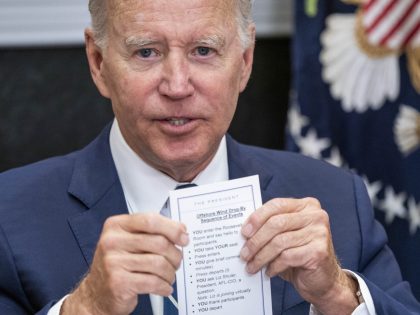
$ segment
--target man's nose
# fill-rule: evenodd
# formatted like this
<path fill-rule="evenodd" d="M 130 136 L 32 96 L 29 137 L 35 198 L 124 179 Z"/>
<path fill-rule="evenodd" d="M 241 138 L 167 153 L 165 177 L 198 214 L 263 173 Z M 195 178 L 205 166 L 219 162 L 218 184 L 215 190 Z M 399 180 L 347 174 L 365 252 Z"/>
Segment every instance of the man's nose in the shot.
<path fill-rule="evenodd" d="M 181 99 L 190 96 L 194 93 L 194 88 L 191 80 L 189 64 L 187 57 L 183 56 L 180 54 L 169 54 L 164 62 L 163 71 L 163 75 L 162 80 L 159 86 L 159 91 L 161 94 L 173 99 Z"/>

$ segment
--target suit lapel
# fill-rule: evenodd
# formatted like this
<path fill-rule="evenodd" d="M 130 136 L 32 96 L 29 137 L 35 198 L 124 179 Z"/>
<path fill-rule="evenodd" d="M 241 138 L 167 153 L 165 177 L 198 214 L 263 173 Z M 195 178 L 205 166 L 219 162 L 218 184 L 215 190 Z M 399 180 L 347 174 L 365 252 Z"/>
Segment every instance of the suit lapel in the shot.
<path fill-rule="evenodd" d="M 73 174 L 68 190 L 69 194 L 76 198 L 86 206 L 86 211 L 82 212 L 75 216 L 68 218 L 69 224 L 77 241 L 85 259 L 87 266 L 91 265 L 96 247 L 104 222 L 108 217 L 120 214 L 127 214 L 128 212 L 123 192 L 112 157 L 109 144 L 109 140 L 110 124 L 104 130 L 97 139 L 79 153 L 75 163 Z M 132 314 L 152 315 L 149 296 L 147 295 L 139 295 L 139 303 L 136 309 Z"/>
<path fill-rule="evenodd" d="M 86 206 L 86 211 L 80 213 L 75 216 L 68 219 L 70 225 L 75 237 L 78 242 L 87 264 L 90 265 L 92 261 L 94 251 L 105 220 L 111 216 L 124 213 L 128 213 L 123 193 L 112 158 L 108 141 L 110 128 L 108 126 L 100 135 L 98 138 L 78 154 L 68 190 L 69 194 L 76 198 Z"/>
<path fill-rule="evenodd" d="M 273 178 L 273 172 L 269 169 L 275 165 L 268 165 L 256 159 L 254 151 L 250 150 L 249 147 L 240 144 L 227 135 L 227 146 L 229 166 L 229 178 L 232 179 L 254 175 L 259 175 L 262 199 L 263 203 L 277 197 L 287 196 L 291 196 L 294 188 L 290 186 L 286 178 Z M 279 277 L 273 277 L 271 280 L 271 285 L 273 309 L 273 314 L 278 314 L 304 301 L 296 291 L 293 286 L 283 280 Z"/>
<path fill-rule="evenodd" d="M 241 145 L 234 140 L 227 134 L 226 139 L 228 156 L 229 172 L 229 179 L 235 179 L 237 178 L 255 175 L 259 175 L 261 189 L 263 195 L 267 192 L 267 188 L 272 178 L 272 174 L 267 170 L 261 167 L 253 158 L 253 156 L 251 156 L 244 151 Z M 263 202 L 265 202 L 264 199 L 265 196 L 263 196 Z"/>

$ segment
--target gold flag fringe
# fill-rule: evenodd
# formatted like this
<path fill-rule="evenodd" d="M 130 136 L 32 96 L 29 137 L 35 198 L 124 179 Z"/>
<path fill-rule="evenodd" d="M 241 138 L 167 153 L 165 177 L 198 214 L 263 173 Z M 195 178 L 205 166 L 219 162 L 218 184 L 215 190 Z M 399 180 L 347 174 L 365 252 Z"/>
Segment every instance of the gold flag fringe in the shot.
<path fill-rule="evenodd" d="M 417 127 L 416 125 L 416 130 L 417 138 L 420 139 L 420 116 L 417 116 L 416 123 Z"/>

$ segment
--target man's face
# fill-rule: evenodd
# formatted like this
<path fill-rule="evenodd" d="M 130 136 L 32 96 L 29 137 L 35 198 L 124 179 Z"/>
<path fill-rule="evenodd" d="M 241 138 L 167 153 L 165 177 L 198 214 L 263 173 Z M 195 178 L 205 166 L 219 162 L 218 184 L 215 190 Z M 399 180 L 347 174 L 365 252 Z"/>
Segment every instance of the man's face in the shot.
<path fill-rule="evenodd" d="M 239 39 L 235 17 L 235 1 L 217 0 L 144 0 L 130 1 L 114 0 L 109 7 L 107 33 L 108 37 L 107 46 L 101 53 L 95 48 L 87 32 L 87 46 L 90 65 L 95 82 L 103 95 L 111 99 L 114 112 L 119 123 L 123 136 L 132 149 L 147 163 L 180 181 L 190 180 L 207 165 L 217 150 L 220 140 L 227 130 L 234 114 L 239 93 L 245 88 L 252 66 L 253 47 L 244 50 Z"/>

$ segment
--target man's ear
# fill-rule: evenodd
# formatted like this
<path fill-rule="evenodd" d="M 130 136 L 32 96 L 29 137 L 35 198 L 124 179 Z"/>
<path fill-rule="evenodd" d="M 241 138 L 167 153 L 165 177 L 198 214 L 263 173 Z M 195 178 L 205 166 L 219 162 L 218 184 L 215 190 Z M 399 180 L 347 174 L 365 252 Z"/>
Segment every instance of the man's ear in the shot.
<path fill-rule="evenodd" d="M 241 92 L 245 89 L 247 84 L 249 80 L 252 69 L 254 53 L 255 43 L 255 25 L 251 24 L 249 27 L 248 31 L 250 35 L 250 42 L 249 47 L 244 50 L 243 55 L 243 65 L 241 79 L 240 86 L 240 90 Z"/>
<path fill-rule="evenodd" d="M 88 27 L 85 31 L 85 40 L 86 52 L 90 70 L 91 75 L 93 80 L 95 84 L 102 96 L 108 98 L 110 97 L 108 87 L 107 88 L 106 76 L 104 75 L 103 58 L 103 52 L 101 48 L 95 43 L 93 35 L 93 31 Z"/>

